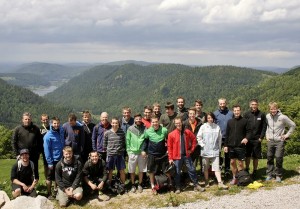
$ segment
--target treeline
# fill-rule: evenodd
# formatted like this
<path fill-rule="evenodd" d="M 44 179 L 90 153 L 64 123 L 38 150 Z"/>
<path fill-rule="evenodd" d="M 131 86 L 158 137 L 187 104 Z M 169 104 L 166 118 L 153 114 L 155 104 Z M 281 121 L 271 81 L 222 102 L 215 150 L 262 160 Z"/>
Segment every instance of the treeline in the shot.
<path fill-rule="evenodd" d="M 42 76 L 34 74 L 24 73 L 0 73 L 0 78 L 11 84 L 23 87 L 27 87 L 36 86 L 36 87 L 41 86 L 46 87 L 51 85 L 51 82 L 46 78 Z"/>

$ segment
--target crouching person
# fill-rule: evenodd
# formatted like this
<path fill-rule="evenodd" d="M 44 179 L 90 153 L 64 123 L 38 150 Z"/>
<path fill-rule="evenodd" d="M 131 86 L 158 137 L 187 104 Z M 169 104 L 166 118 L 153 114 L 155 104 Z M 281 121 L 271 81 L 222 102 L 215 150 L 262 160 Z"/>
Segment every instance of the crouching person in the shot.
<path fill-rule="evenodd" d="M 35 188 L 36 184 L 37 186 L 39 176 L 38 175 L 37 169 L 34 169 L 34 165 L 32 161 L 29 160 L 29 150 L 27 149 L 24 149 L 20 150 L 20 158 L 17 163 L 14 164 L 11 171 L 12 191 L 12 196 L 15 198 L 19 196 L 24 195 L 28 196 L 35 197 L 37 196 Z"/>
<path fill-rule="evenodd" d="M 91 194 L 97 191 L 101 194 L 102 194 L 102 190 L 104 189 L 105 183 L 107 179 L 107 173 L 105 161 L 101 158 L 97 151 L 93 151 L 89 153 L 89 156 L 87 161 L 84 165 L 83 169 L 84 189 L 85 190 L 86 190 L 88 194 Z"/>
<path fill-rule="evenodd" d="M 57 197 L 55 198 L 59 201 L 59 205 L 62 207 L 66 207 L 70 200 L 70 199 L 81 200 L 83 195 L 83 191 L 81 186 L 82 166 L 81 162 L 77 159 L 74 157 L 73 152 L 71 147 L 67 146 L 63 148 L 63 158 L 57 163 L 55 171 L 55 179 L 59 188 L 58 189 Z"/>

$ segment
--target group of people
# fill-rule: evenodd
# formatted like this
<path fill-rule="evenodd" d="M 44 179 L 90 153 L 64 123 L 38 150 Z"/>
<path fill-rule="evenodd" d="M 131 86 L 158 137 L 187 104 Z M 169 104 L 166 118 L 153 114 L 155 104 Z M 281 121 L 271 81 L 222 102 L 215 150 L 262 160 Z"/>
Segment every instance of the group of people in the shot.
<path fill-rule="evenodd" d="M 91 123 L 91 113 L 85 110 L 82 114 L 82 121 L 78 121 L 76 115 L 72 113 L 68 115 L 68 122 L 61 125 L 59 117 L 52 117 L 50 121 L 47 114 L 40 115 L 42 124 L 40 128 L 32 123 L 30 113 L 25 112 L 22 117 L 22 124 L 14 129 L 12 140 L 12 144 L 14 151 L 18 157 L 17 163 L 12 167 L 11 176 L 13 197 L 24 195 L 36 196 L 35 188 L 39 179 L 38 166 L 39 154 L 43 153 L 44 170 L 49 198 L 54 198 L 53 193 L 56 192 L 56 198 L 61 206 L 66 206 L 71 199 L 80 200 L 83 196 L 83 191 L 90 193 L 97 192 L 101 194 L 106 189 L 111 189 L 115 167 L 121 180 L 121 186 L 125 188 L 126 174 L 126 159 L 128 159 L 127 166 L 131 188 L 131 192 L 143 192 L 146 173 L 148 173 L 153 194 L 157 194 L 159 188 L 155 180 L 155 176 L 162 173 L 168 178 L 168 187 L 177 194 L 182 191 L 182 178 L 188 176 L 194 187 L 194 191 L 202 191 L 206 190 L 198 184 L 199 180 L 196 170 L 197 165 L 200 161 L 200 169 L 204 174 L 206 188 L 210 187 L 209 174 L 209 169 L 214 172 L 220 189 L 228 189 L 228 186 L 223 183 L 221 175 L 222 160 L 221 153 L 223 145 L 224 153 L 224 167 L 225 175 L 230 176 L 230 171 L 232 175 L 231 185 L 237 184 L 237 173 L 241 170 L 249 170 L 251 157 L 253 161 L 253 167 L 252 176 L 255 177 L 258 167 L 258 161 L 261 157 L 261 141 L 266 138 L 268 147 L 267 158 L 267 181 L 275 178 L 277 182 L 281 181 L 283 172 L 282 168 L 285 142 L 295 129 L 295 123 L 280 112 L 277 103 L 272 102 L 268 105 L 270 111 L 267 115 L 258 109 L 258 102 L 255 98 L 249 102 L 250 110 L 241 115 L 241 106 L 235 104 L 231 112 L 227 106 L 226 99 L 222 98 L 218 99 L 219 107 L 215 112 L 202 112 L 203 102 L 196 99 L 194 107 L 186 108 L 184 97 L 177 97 L 177 111 L 173 103 L 167 102 L 165 106 L 165 113 L 161 114 L 161 106 L 157 103 L 152 106 L 145 106 L 143 115 L 139 113 L 132 116 L 130 107 L 124 107 L 122 111 L 123 116 L 119 118 L 113 117 L 109 120 L 108 112 L 101 112 L 99 124 Z M 170 167 L 175 168 L 175 175 L 168 171 Z M 135 177 L 137 167 L 138 171 L 137 185 Z M 52 182 L 54 182 L 54 189 L 52 192 Z M 289 129 L 285 132 L 287 125 Z"/>

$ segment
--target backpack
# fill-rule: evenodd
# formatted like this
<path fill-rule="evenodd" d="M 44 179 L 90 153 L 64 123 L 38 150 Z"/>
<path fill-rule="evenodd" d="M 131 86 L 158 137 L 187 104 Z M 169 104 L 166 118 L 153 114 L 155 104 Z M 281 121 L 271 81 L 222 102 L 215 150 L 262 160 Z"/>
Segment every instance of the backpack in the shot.
<path fill-rule="evenodd" d="M 154 176 L 155 182 L 154 180 L 155 185 L 154 188 L 156 191 L 168 188 L 168 177 L 164 174 L 159 174 L 161 175 L 156 175 Z"/>
<path fill-rule="evenodd" d="M 236 177 L 238 181 L 238 186 L 247 186 L 251 183 L 253 182 L 253 181 L 250 175 L 247 171 L 243 170 L 241 171 L 239 171 L 236 176 Z"/>
<path fill-rule="evenodd" d="M 32 161 L 31 161 L 30 160 L 30 165 L 32 170 L 33 180 L 35 180 L 34 164 Z M 21 160 L 18 160 L 17 163 L 17 172 L 19 173 L 21 169 L 22 164 Z"/>
<path fill-rule="evenodd" d="M 110 187 L 111 191 L 116 194 L 121 194 L 125 193 L 125 188 L 124 184 L 122 184 L 121 180 L 117 176 L 113 176 L 112 179 Z"/>

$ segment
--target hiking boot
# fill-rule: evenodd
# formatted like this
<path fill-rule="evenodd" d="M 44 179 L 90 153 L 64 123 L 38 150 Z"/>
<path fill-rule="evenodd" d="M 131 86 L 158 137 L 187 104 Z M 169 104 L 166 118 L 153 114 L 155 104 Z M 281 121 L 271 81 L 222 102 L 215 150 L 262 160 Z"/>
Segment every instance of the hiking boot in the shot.
<path fill-rule="evenodd" d="M 218 184 L 218 188 L 221 189 L 225 190 L 228 189 L 228 186 L 224 185 L 224 183 L 223 182 L 219 182 Z"/>
<path fill-rule="evenodd" d="M 267 176 L 265 180 L 268 181 L 272 180 L 272 176 Z"/>
<path fill-rule="evenodd" d="M 153 195 L 157 195 L 158 194 L 156 189 L 152 188 L 152 193 Z"/>
<path fill-rule="evenodd" d="M 138 185 L 138 189 L 137 189 L 139 193 L 142 193 L 143 191 L 143 187 L 140 185 Z"/>
<path fill-rule="evenodd" d="M 236 185 L 238 182 L 237 178 L 233 178 L 230 183 L 230 185 Z"/>
<path fill-rule="evenodd" d="M 131 191 L 133 193 L 137 192 L 136 191 L 136 187 L 134 186 L 132 186 Z"/>
<path fill-rule="evenodd" d="M 281 183 L 281 177 L 277 176 L 276 177 L 276 182 Z"/>
<path fill-rule="evenodd" d="M 230 178 L 231 172 L 230 170 L 225 170 L 224 177 L 226 178 Z"/>
<path fill-rule="evenodd" d="M 194 191 L 197 192 L 197 191 L 204 192 L 205 190 L 205 188 L 203 188 L 199 185 L 195 185 L 197 186 L 194 186 Z"/>
<path fill-rule="evenodd" d="M 179 188 L 177 188 L 175 192 L 175 194 L 180 194 L 181 192 Z"/>

